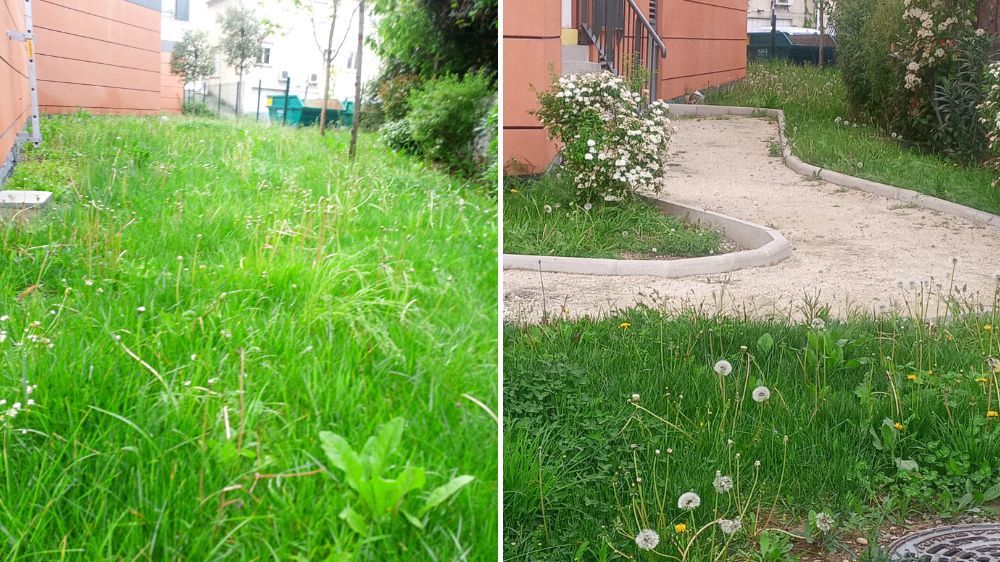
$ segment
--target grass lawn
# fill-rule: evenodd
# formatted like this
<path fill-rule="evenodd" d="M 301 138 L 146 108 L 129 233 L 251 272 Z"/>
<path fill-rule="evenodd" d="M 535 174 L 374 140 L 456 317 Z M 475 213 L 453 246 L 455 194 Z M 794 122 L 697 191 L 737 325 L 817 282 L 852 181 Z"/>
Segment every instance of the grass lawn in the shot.
<path fill-rule="evenodd" d="M 723 238 L 714 230 L 693 228 L 679 218 L 665 216 L 656 208 L 637 199 L 618 202 L 600 202 L 585 210 L 574 201 L 573 187 L 550 175 L 535 181 L 509 181 L 504 199 L 504 253 L 520 254 L 610 258 L 639 258 L 658 259 L 707 255 L 719 252 Z"/>
<path fill-rule="evenodd" d="M 84 114 L 44 119 L 45 141 L 17 169 L 8 188 L 52 189 L 55 207 L 25 227 L 0 229 L 0 397 L 7 409 L 0 423 L 0 548 L 3 560 L 492 560 L 496 551 L 496 423 L 465 394 L 496 408 L 497 322 L 496 201 L 480 187 L 462 183 L 362 136 L 357 163 L 347 160 L 348 136 L 213 120 L 91 117 Z M 399 516 L 374 523 L 337 462 L 325 455 L 318 433 L 336 431 L 358 449 L 377 427 L 396 416 L 408 423 L 384 473 L 392 477 L 406 464 L 426 468 L 426 487 L 408 497 L 404 508 L 416 513 L 427 491 L 462 473 L 476 477 L 472 484 L 423 519 L 423 532 Z M 338 516 L 349 506 L 363 519 L 359 535 Z"/>
<path fill-rule="evenodd" d="M 876 529 L 927 513 L 943 518 L 974 514 L 996 516 L 989 504 L 1000 497 L 1000 392 L 1000 367 L 991 373 L 988 357 L 1000 357 L 1000 314 L 932 327 L 925 323 L 889 318 L 803 325 L 685 315 L 670 317 L 639 308 L 619 317 L 506 328 L 504 338 L 504 540 L 507 560 L 794 560 L 775 553 L 790 547 L 805 560 L 844 560 L 859 536 L 875 543 Z M 655 553 L 639 551 L 634 537 L 647 527 L 661 537 Z M 688 511 L 677 503 L 693 490 L 701 505 Z M 717 522 L 740 519 L 740 530 L 727 536 Z M 716 364 L 723 359 L 731 363 L 731 375 L 716 374 Z M 834 518 L 828 531 L 822 514 Z"/>
<path fill-rule="evenodd" d="M 822 69 L 811 66 L 799 66 L 782 63 L 754 63 L 749 66 L 747 78 L 729 87 L 721 88 L 706 95 L 706 104 L 748 106 L 783 109 L 785 113 L 787 131 L 795 154 L 808 163 L 840 172 L 916 191 L 1000 215 L 1000 191 L 990 186 L 995 176 L 988 169 L 962 167 L 943 157 L 908 149 L 900 142 L 890 138 L 874 127 L 852 123 L 846 126 L 835 121 L 838 117 L 849 120 L 843 84 L 837 67 Z"/>

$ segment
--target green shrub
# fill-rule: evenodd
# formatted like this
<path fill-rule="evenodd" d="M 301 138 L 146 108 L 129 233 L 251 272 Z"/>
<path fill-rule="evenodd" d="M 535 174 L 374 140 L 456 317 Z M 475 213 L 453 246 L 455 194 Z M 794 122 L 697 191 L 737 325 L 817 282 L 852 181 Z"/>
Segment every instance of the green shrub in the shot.
<path fill-rule="evenodd" d="M 867 121 L 919 148 L 946 155 L 956 161 L 969 165 L 979 165 L 988 147 L 987 131 L 976 108 L 985 102 L 988 89 L 984 76 L 988 55 L 988 40 L 973 27 L 976 0 L 887 0 L 880 2 L 861 0 L 841 0 L 838 4 L 835 20 L 838 32 L 839 65 L 842 71 L 852 120 Z"/>
<path fill-rule="evenodd" d="M 215 117 L 216 113 L 211 110 L 206 103 L 194 101 L 185 101 L 182 106 L 182 111 L 184 115 L 203 117 Z"/>
<path fill-rule="evenodd" d="M 867 0 L 840 0 L 834 17 L 837 29 L 838 63 L 842 73 L 849 107 L 852 119 L 863 119 L 889 131 L 895 130 L 906 111 L 902 67 L 892 55 L 893 46 L 902 39 L 905 29 L 903 0 L 886 0 L 882 2 L 871 2 Z"/>
<path fill-rule="evenodd" d="M 487 100 L 495 94 L 495 84 L 483 74 L 475 73 L 461 78 L 451 75 L 431 80 L 411 92 L 408 103 L 410 109 L 406 117 L 417 152 L 430 159 L 444 164 L 458 171 L 471 172 L 475 169 L 473 158 L 473 147 L 476 129 L 489 110 Z"/>
<path fill-rule="evenodd" d="M 498 157 L 498 128 L 499 124 L 498 99 L 494 98 L 491 111 L 484 119 L 477 131 L 477 145 L 483 145 L 477 147 L 477 161 L 481 163 L 483 170 L 481 177 L 485 183 L 492 185 L 496 184 L 499 176 Z"/>
<path fill-rule="evenodd" d="M 404 118 L 399 120 L 385 122 L 379 130 L 379 132 L 385 144 L 393 150 L 412 153 L 416 151 L 417 147 L 413 139 L 409 121 Z"/>
<path fill-rule="evenodd" d="M 954 76 L 943 78 L 936 86 L 933 99 L 935 126 L 931 128 L 931 142 L 954 159 L 968 165 L 975 165 L 981 156 L 987 153 L 989 144 L 987 124 L 981 117 L 980 109 L 988 94 L 990 87 L 985 69 L 988 63 L 991 40 L 984 36 L 972 36 L 961 41 L 956 58 Z"/>
<path fill-rule="evenodd" d="M 420 86 L 420 77 L 414 74 L 404 74 L 386 78 L 378 86 L 378 97 L 387 120 L 398 120 L 404 118 L 408 109 L 407 102 L 412 91 Z"/>
<path fill-rule="evenodd" d="M 988 139 L 992 157 L 988 162 L 988 166 L 997 171 L 997 178 L 993 183 L 993 187 L 1000 187 L 1000 61 L 990 64 L 986 72 L 987 92 L 987 99 L 981 108 L 982 112 L 982 119 L 988 130 Z"/>

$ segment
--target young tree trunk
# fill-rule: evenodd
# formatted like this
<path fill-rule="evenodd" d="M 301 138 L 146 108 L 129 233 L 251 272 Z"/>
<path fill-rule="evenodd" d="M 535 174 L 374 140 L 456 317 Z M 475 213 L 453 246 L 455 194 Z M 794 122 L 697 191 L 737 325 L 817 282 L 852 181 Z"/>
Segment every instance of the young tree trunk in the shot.
<path fill-rule="evenodd" d="M 823 4 L 818 5 L 819 39 L 818 65 L 821 69 L 824 65 L 825 35 L 825 28 Z"/>
<path fill-rule="evenodd" d="M 241 89 L 243 73 L 241 71 L 238 75 L 238 80 L 237 84 L 236 97 L 234 107 L 235 116 L 238 118 L 240 113 Z"/>
<path fill-rule="evenodd" d="M 1000 0 L 980 0 L 977 11 L 977 27 L 982 28 L 988 33 L 995 36 L 1000 35 Z"/>
<path fill-rule="evenodd" d="M 333 55 L 332 48 L 332 44 L 334 37 L 335 25 L 337 17 L 337 11 L 338 3 L 334 1 L 332 19 L 330 25 L 326 52 L 324 57 L 325 61 L 324 78 L 323 105 L 320 118 L 320 133 L 324 136 L 327 125 L 327 117 L 329 98 L 329 88 Z"/>
<path fill-rule="evenodd" d="M 361 93 L 362 71 L 363 37 L 365 4 L 364 6 L 364 0 L 359 0 L 359 16 L 358 37 L 356 63 L 356 86 L 354 112 L 349 153 L 350 158 L 354 158 L 356 154 L 357 137 L 361 115 Z"/>

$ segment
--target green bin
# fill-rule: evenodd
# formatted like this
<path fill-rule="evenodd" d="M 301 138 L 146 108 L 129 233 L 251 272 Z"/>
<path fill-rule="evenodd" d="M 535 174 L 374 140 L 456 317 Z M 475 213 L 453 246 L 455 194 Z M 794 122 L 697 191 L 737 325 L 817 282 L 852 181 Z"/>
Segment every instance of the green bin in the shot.
<path fill-rule="evenodd" d="M 346 100 L 341 104 L 345 107 L 340 113 L 339 119 L 337 124 L 342 127 L 348 127 L 353 125 L 354 111 L 354 101 Z"/>
<path fill-rule="evenodd" d="M 312 126 L 317 125 L 320 119 L 322 108 L 318 107 L 304 106 L 301 111 L 302 111 L 301 117 L 299 125 L 304 126 Z"/>
<path fill-rule="evenodd" d="M 276 96 L 268 96 L 268 100 L 267 105 L 269 118 L 271 122 L 280 122 L 284 121 L 285 124 L 296 126 L 301 124 L 303 117 L 303 104 L 297 95 L 288 95 L 287 118 L 284 117 L 286 98 L 283 94 Z"/>

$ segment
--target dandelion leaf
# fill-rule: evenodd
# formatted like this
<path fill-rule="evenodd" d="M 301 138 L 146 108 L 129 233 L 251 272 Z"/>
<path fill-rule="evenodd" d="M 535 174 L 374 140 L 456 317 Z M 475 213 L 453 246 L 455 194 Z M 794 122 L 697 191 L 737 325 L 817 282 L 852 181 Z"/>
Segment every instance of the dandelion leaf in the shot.
<path fill-rule="evenodd" d="M 420 512 L 422 516 L 443 503 L 456 494 L 463 488 L 474 480 L 474 477 L 470 475 L 462 475 L 453 478 L 447 483 L 431 491 L 427 498 L 426 502 Z"/>
<path fill-rule="evenodd" d="M 357 533 L 363 535 L 367 533 L 367 525 L 364 517 L 349 506 L 343 509 L 339 514 L 339 517 L 347 523 L 349 527 Z"/>
<path fill-rule="evenodd" d="M 344 472 L 347 483 L 352 488 L 357 490 L 365 478 L 365 471 L 360 457 L 343 437 L 331 432 L 325 431 L 320 433 L 322 448 L 333 466 Z"/>
<path fill-rule="evenodd" d="M 405 427 L 405 420 L 397 417 L 381 425 L 373 436 L 368 439 L 364 447 L 362 454 L 372 474 L 377 475 L 381 474 L 388 464 L 390 456 L 400 445 L 403 431 Z"/>

